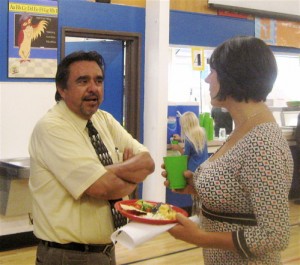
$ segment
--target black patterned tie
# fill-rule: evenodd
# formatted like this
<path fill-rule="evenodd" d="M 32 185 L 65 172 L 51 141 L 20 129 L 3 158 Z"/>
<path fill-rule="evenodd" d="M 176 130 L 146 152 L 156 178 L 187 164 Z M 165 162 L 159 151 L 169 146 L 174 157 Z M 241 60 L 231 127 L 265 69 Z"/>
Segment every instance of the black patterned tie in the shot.
<path fill-rule="evenodd" d="M 91 121 L 89 119 L 86 126 L 88 129 L 89 137 L 101 163 L 105 166 L 113 164 L 113 162 L 106 147 L 101 138 L 98 132 Z M 123 217 L 114 207 L 115 202 L 116 202 L 122 199 L 119 199 L 115 200 L 109 200 L 110 205 L 114 223 L 115 230 L 127 224 L 127 218 Z"/>
<path fill-rule="evenodd" d="M 99 159 L 104 166 L 110 165 L 114 163 L 113 162 L 109 154 L 107 149 L 102 140 L 98 132 L 91 121 L 89 120 L 86 125 L 88 129 L 89 136 L 91 140 L 93 146 L 97 154 Z"/>

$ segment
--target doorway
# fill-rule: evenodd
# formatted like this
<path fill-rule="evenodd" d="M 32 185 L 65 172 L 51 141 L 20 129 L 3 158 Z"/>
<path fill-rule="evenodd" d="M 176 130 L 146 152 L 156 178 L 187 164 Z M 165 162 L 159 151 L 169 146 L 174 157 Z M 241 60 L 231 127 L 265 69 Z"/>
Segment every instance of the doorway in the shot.
<path fill-rule="evenodd" d="M 141 140 L 140 121 L 141 117 L 140 112 L 140 88 L 141 90 L 140 65 L 141 61 L 140 57 L 141 49 L 141 35 L 137 33 L 126 32 L 106 31 L 77 28 L 71 28 L 63 27 L 62 32 L 61 59 L 69 53 L 78 49 L 89 50 L 95 50 L 99 51 L 105 60 L 106 68 L 105 86 L 110 90 L 103 103 L 103 108 L 113 114 L 132 136 L 138 140 Z M 70 39 L 77 45 L 70 45 Z"/>

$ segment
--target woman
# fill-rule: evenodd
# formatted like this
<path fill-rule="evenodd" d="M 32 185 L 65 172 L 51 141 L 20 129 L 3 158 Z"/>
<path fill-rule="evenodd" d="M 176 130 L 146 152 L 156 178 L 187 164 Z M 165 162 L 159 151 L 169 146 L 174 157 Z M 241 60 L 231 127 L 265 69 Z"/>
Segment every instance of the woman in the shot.
<path fill-rule="evenodd" d="M 203 248 L 205 264 L 270 264 L 275 265 L 280 263 L 280 252 L 287 247 L 289 240 L 289 217 L 288 196 L 293 170 L 293 161 L 288 144 L 268 107 L 264 103 L 274 84 L 277 74 L 277 67 L 273 53 L 262 40 L 252 37 L 235 37 L 225 42 L 215 49 L 210 59 L 211 72 L 205 81 L 210 85 L 211 106 L 226 108 L 230 113 L 236 127 L 225 142 L 215 154 L 198 167 L 194 175 L 190 172 L 184 172 L 189 184 L 186 188 L 176 192 L 194 194 L 198 196 L 202 204 L 201 228 L 191 221 L 179 214 L 177 216 L 179 224 L 169 230 L 170 234 L 175 237 Z M 166 178 L 166 171 L 161 173 Z"/>
<path fill-rule="evenodd" d="M 172 144 L 172 149 L 180 152 L 180 153 L 188 156 L 188 170 L 189 170 L 194 172 L 198 166 L 208 158 L 208 154 L 206 138 L 204 130 L 200 127 L 198 118 L 195 113 L 191 112 L 186 112 L 180 116 L 180 120 L 181 132 L 182 136 L 181 139 L 184 139 L 184 148 L 177 144 Z M 178 140 L 178 135 L 176 139 Z"/>

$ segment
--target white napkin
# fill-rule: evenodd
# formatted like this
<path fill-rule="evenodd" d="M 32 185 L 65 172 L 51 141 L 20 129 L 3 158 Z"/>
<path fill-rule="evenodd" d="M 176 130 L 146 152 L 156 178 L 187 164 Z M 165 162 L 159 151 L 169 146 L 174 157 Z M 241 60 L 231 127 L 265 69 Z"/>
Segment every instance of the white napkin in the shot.
<path fill-rule="evenodd" d="M 175 223 L 163 225 L 155 225 L 143 223 L 133 221 L 115 231 L 111 236 L 111 241 L 115 243 L 117 242 L 121 244 L 129 249 L 132 249 L 141 244 L 168 230 L 177 224 Z M 188 218 L 197 223 L 199 223 L 199 219 L 196 215 Z"/>

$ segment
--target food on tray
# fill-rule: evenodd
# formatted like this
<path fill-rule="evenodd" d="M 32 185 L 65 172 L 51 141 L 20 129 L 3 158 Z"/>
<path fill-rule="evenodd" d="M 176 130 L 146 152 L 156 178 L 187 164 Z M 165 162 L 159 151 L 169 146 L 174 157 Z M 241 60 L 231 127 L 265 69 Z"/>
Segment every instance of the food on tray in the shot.
<path fill-rule="evenodd" d="M 130 205 L 123 204 L 121 203 L 120 205 L 123 210 L 133 213 L 144 218 L 154 219 L 159 220 L 176 220 L 176 212 L 169 204 L 161 203 L 153 203 L 142 200 L 137 200 L 137 201 Z"/>
<path fill-rule="evenodd" d="M 142 213 L 148 213 L 144 211 L 135 207 L 135 206 L 123 204 L 121 204 L 121 208 L 124 210 L 128 211 L 132 211 Z"/>
<path fill-rule="evenodd" d="M 152 203 L 142 200 L 137 200 L 134 204 L 133 206 L 136 208 L 141 210 L 142 211 L 148 212 L 152 212 L 152 211 L 154 208 L 156 204 Z"/>
<path fill-rule="evenodd" d="M 165 217 L 165 219 L 171 220 L 175 220 L 176 218 L 176 211 L 172 209 L 173 208 L 169 205 L 167 204 L 163 204 L 159 207 L 158 212 L 159 214 Z"/>

